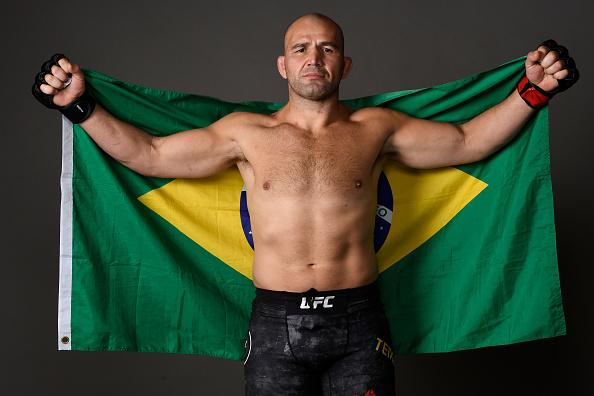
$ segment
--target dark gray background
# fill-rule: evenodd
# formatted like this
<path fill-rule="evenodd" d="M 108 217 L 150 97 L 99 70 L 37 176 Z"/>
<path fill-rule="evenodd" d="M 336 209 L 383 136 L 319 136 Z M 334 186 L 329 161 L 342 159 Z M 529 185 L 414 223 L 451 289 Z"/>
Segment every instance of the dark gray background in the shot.
<path fill-rule="evenodd" d="M 285 101 L 287 88 L 276 72 L 275 60 L 281 49 L 283 28 L 295 17 L 311 10 L 326 13 L 344 26 L 347 54 L 354 58 L 354 70 L 342 88 L 342 98 L 375 94 L 379 92 L 429 86 L 461 78 L 526 54 L 542 41 L 552 37 L 569 48 L 583 75 L 576 87 L 554 99 L 550 108 L 551 152 L 560 269 L 568 329 L 568 336 L 522 344 L 456 353 L 398 357 L 396 367 L 398 395 L 575 395 L 594 394 L 594 387 L 589 378 L 593 369 L 592 264 L 589 254 L 593 217 L 592 159 L 593 133 L 588 115 L 592 115 L 592 3 L 587 1 L 416 1 L 381 1 L 267 2 L 221 1 L 205 3 L 168 1 L 120 2 L 114 0 L 98 2 L 19 2 L 4 4 L 0 18 L 2 33 L 2 155 L 0 159 L 4 176 L 1 195 L 3 212 L 1 282 L 3 359 L 0 374 L 0 393 L 14 395 L 165 395 L 242 395 L 242 363 L 210 358 L 161 354 L 57 352 L 56 344 L 61 141 L 59 114 L 41 107 L 30 94 L 30 87 L 40 64 L 55 52 L 64 52 L 81 65 L 139 84 L 218 97 L 227 100 Z"/>

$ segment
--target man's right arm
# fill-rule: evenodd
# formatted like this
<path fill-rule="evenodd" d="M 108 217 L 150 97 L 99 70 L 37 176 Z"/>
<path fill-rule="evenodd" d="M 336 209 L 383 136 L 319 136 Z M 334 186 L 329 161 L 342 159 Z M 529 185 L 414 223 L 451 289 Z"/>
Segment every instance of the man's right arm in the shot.
<path fill-rule="evenodd" d="M 175 178 L 194 178 L 210 176 L 230 166 L 243 157 L 240 147 L 232 135 L 238 128 L 241 115 L 233 113 L 204 128 L 181 132 L 165 137 L 153 136 L 132 125 L 117 119 L 97 103 L 91 115 L 86 118 L 80 124 L 94 141 L 109 155 L 131 169 L 143 175 L 149 176 Z M 51 68 L 47 65 L 37 78 L 37 86 L 54 108 L 58 105 L 62 108 L 72 103 L 83 95 L 85 88 L 84 74 L 77 65 L 62 56 Z M 65 82 L 70 78 L 71 83 L 66 86 Z M 38 93 L 34 94 L 42 103 Z"/>
<path fill-rule="evenodd" d="M 176 133 L 163 137 L 153 136 L 130 124 L 124 122 L 111 115 L 99 104 L 89 118 L 80 124 L 91 137 L 104 151 L 127 167 L 143 175 L 148 176 L 172 178 L 195 178 L 206 177 L 217 173 L 233 165 L 243 156 L 238 143 L 234 139 L 231 133 L 236 130 L 232 125 L 237 123 L 238 114 L 231 114 L 205 128 L 195 129 Z"/>

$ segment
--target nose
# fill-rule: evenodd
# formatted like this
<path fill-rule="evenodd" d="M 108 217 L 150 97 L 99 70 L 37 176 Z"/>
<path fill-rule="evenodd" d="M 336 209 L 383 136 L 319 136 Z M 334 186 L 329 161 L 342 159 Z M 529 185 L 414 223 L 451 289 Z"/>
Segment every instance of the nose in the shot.
<path fill-rule="evenodd" d="M 316 46 L 312 46 L 309 52 L 308 57 L 308 66 L 321 66 L 322 64 L 322 53 L 320 49 Z"/>

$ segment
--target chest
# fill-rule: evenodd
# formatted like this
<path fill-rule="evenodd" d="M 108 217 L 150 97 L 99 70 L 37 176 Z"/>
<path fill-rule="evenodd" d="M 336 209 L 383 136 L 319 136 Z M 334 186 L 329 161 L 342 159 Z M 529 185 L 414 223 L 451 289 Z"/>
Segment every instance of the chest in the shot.
<path fill-rule="evenodd" d="M 265 190 L 292 191 L 338 189 L 358 189 L 372 177 L 377 163 L 381 142 L 377 135 L 360 127 L 346 126 L 315 134 L 289 126 L 281 126 L 264 129 L 255 133 L 243 148 L 246 160 L 239 168 L 243 175 L 253 180 L 254 186 Z"/>

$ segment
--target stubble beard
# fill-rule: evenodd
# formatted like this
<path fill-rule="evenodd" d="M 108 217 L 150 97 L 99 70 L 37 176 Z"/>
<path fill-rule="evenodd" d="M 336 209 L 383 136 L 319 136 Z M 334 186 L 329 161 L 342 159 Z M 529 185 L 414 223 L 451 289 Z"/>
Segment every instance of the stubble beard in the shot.
<path fill-rule="evenodd" d="M 335 82 L 326 80 L 320 81 L 320 80 L 309 82 L 305 82 L 299 79 L 299 76 L 288 80 L 291 88 L 298 96 L 309 100 L 318 101 L 323 100 L 335 93 L 339 85 L 339 79 Z"/>

